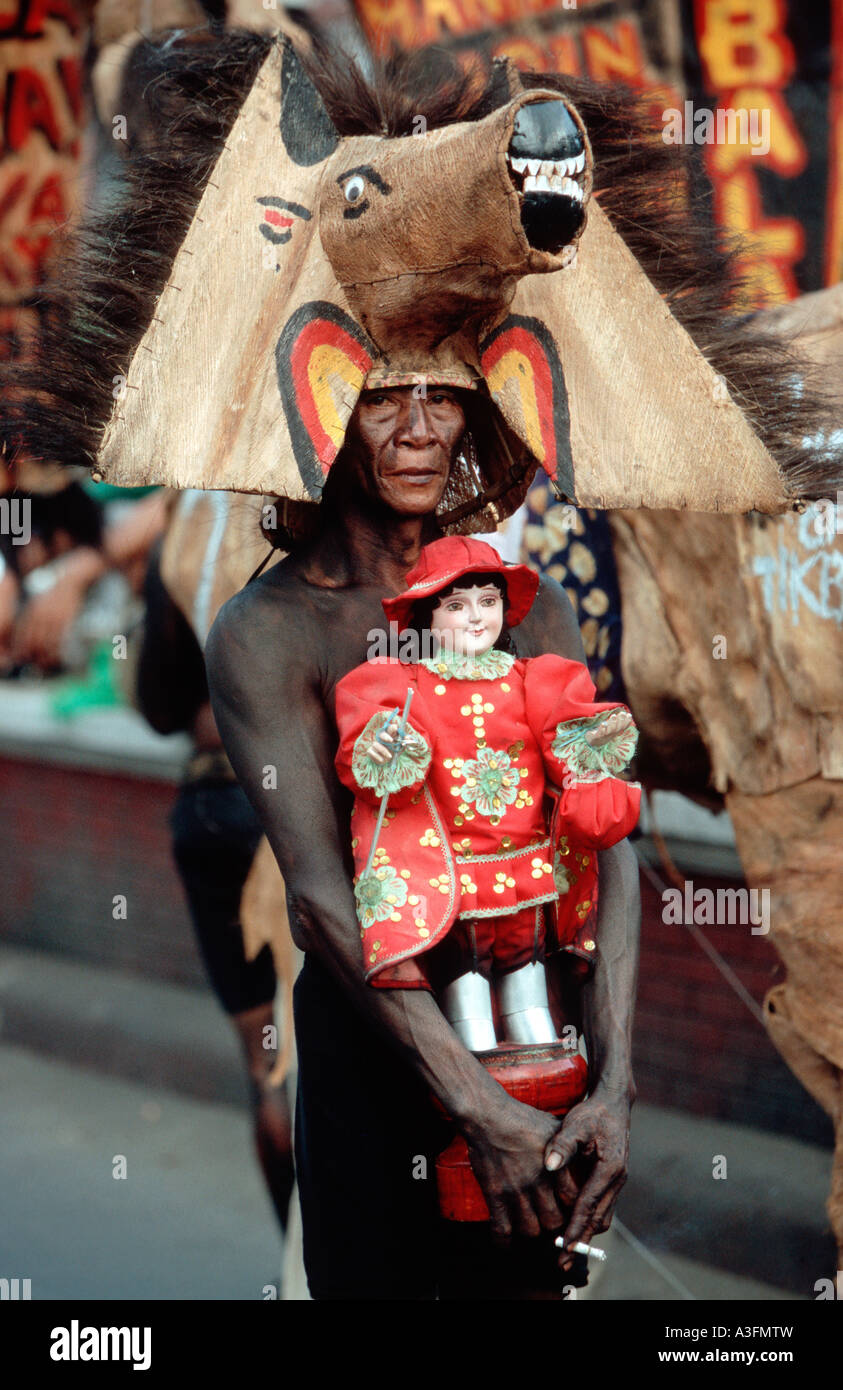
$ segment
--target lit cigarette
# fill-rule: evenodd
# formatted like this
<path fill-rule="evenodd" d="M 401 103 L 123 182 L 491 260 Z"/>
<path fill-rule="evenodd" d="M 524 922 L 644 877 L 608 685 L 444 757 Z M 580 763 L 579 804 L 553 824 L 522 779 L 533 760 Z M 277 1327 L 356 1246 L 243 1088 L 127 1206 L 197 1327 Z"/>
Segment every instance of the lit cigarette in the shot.
<path fill-rule="evenodd" d="M 593 1257 L 600 1261 L 606 1261 L 608 1257 L 606 1251 L 582 1242 L 576 1242 L 569 1248 L 573 1253 L 577 1253 Z M 555 1241 L 555 1245 L 559 1248 L 565 1248 L 565 1242 L 564 1237 L 558 1237 Z"/>

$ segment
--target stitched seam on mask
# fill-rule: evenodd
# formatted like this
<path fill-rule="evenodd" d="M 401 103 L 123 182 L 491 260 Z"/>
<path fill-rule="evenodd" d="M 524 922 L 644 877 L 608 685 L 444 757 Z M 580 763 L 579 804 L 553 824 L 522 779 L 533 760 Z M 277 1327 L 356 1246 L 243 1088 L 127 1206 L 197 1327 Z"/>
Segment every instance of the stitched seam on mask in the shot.
<path fill-rule="evenodd" d="M 532 250 L 520 219 L 520 209 L 521 205 L 518 194 L 508 170 L 507 153 L 514 129 L 514 120 L 508 123 L 501 133 L 501 142 L 506 137 L 506 146 L 499 145 L 497 152 L 499 157 L 503 156 L 503 168 L 506 185 L 506 202 L 511 230 L 517 245 L 529 256 Z M 519 220 L 515 221 L 515 210 L 513 203 L 519 208 Z"/>
<path fill-rule="evenodd" d="M 393 275 L 370 279 L 346 282 L 340 282 L 342 289 L 346 291 L 353 290 L 361 286 L 368 286 L 384 284 L 408 278 L 409 276 L 423 277 L 466 267 L 484 267 L 503 277 L 512 276 L 523 277 L 526 273 L 522 262 L 502 267 L 492 262 L 483 259 L 452 262 L 439 266 L 409 269 Z"/>

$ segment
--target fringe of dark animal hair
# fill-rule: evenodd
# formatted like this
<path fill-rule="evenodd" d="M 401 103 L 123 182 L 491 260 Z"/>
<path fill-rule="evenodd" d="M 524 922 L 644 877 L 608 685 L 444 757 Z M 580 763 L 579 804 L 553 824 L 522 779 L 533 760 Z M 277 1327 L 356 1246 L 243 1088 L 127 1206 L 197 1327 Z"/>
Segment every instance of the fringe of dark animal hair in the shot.
<path fill-rule="evenodd" d="M 29 456 L 67 463 L 94 463 L 103 428 L 114 404 L 114 378 L 123 376 L 149 322 L 216 159 L 273 38 L 239 31 L 217 33 L 207 30 L 141 42 L 133 52 L 123 89 L 130 130 L 141 132 L 126 164 L 125 184 L 118 209 L 76 236 L 72 251 L 63 259 L 61 281 L 48 291 L 49 321 L 34 368 L 13 373 L 15 405 L 7 401 L 0 442 L 16 436 Z M 576 104 L 588 129 L 595 157 L 595 188 L 603 207 L 645 271 L 726 385 L 778 463 L 794 498 L 827 496 L 841 485 L 841 464 L 808 442 L 829 427 L 829 410 L 808 369 L 787 346 L 736 311 L 740 247 L 726 248 L 718 236 L 687 149 L 664 144 L 648 95 L 554 74 L 521 74 L 523 86 L 559 89 Z M 318 43 L 304 61 L 340 134 L 413 135 L 423 114 L 428 129 L 482 117 L 508 96 L 499 69 L 489 82 L 477 67 L 465 69 L 444 51 L 429 49 L 382 60 L 368 80 L 353 61 Z"/>
<path fill-rule="evenodd" d="M 31 459 L 93 466 L 103 431 L 134 352 L 151 319 L 216 160 L 272 40 L 268 36 L 237 31 L 220 35 L 209 29 L 175 32 L 163 40 L 141 40 L 127 63 L 120 108 L 126 115 L 130 146 L 120 183 L 105 212 L 70 236 L 57 256 L 58 272 L 42 294 L 42 324 L 32 365 L 14 365 L 0 372 L 0 398 L 3 402 L 0 442 L 11 462 L 19 449 Z"/>

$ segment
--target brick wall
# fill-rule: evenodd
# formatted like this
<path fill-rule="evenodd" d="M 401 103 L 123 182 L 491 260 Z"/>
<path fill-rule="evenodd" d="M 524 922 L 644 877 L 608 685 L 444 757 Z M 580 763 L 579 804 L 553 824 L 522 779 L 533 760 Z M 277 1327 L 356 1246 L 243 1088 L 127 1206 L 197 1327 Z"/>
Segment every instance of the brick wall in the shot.
<path fill-rule="evenodd" d="M 0 935 L 14 943 L 56 951 L 172 981 L 206 987 L 179 884 L 170 857 L 167 817 L 176 792 L 172 785 L 117 775 L 47 766 L 0 758 L 0 800 L 5 812 L 0 861 L 4 891 L 0 900 Z M 742 1122 L 826 1143 L 831 1133 L 829 1122 L 779 1058 L 762 1027 L 683 927 L 663 923 L 661 898 L 642 877 L 643 924 L 641 969 L 634 1041 L 635 1068 L 641 1100 Z M 759 1004 L 767 988 L 782 973 L 774 950 L 765 937 L 752 935 L 748 924 L 702 928 Z M 114 894 L 127 897 L 127 920 L 113 920 Z M 735 886 L 732 881 L 694 876 L 695 887 Z"/>
<path fill-rule="evenodd" d="M 805 1139 L 831 1143 L 832 1127 L 826 1116 L 790 1073 L 758 1021 L 684 926 L 664 923 L 660 895 L 642 874 L 642 939 L 641 966 L 634 1036 L 634 1062 L 640 1098 L 653 1103 L 752 1124 Z M 769 937 L 752 934 L 750 924 L 708 925 L 700 928 L 760 1006 L 768 987 L 785 975 Z M 692 874 L 694 889 L 740 887 L 734 880 Z"/>
<path fill-rule="evenodd" d="M 0 840 L 0 870 L 4 887 L 0 904 L 0 935 L 18 944 L 56 951 L 183 984 L 204 985 L 204 975 L 194 944 L 180 883 L 171 860 L 167 819 L 177 789 L 171 784 L 1 758 L 0 763 L 0 802 L 4 809 L 4 832 Z M 127 920 L 115 920 L 112 914 L 114 894 L 126 896 Z"/>

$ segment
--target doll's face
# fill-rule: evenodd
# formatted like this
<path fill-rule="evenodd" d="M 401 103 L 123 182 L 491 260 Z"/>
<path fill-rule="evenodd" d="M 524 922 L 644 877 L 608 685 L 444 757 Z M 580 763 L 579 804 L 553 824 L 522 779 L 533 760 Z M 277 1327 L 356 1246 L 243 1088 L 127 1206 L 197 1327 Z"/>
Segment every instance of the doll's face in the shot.
<path fill-rule="evenodd" d="M 431 622 L 432 630 L 438 634 L 443 646 L 461 655 L 478 655 L 491 649 L 500 635 L 503 624 L 503 597 L 495 584 L 453 590 L 432 612 Z"/>

